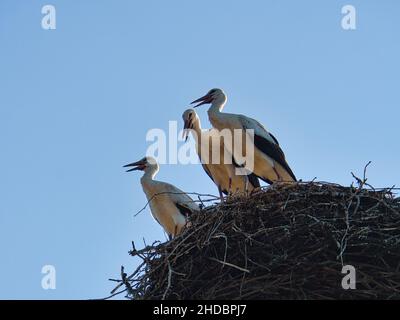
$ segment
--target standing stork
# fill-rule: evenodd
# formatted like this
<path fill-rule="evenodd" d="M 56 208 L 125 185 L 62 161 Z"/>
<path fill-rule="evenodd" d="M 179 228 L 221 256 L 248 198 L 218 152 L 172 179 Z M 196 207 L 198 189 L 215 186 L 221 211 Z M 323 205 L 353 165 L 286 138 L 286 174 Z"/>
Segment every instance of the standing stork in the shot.
<path fill-rule="evenodd" d="M 227 95 L 220 89 L 212 89 L 207 94 L 191 103 L 191 104 L 198 103 L 195 108 L 205 104 L 211 104 L 208 113 L 209 119 L 214 128 L 219 130 L 228 129 L 232 131 L 232 137 L 234 129 L 238 129 L 242 131 L 242 141 L 244 141 L 243 137 L 246 133 L 246 130 L 254 130 L 254 166 L 253 171 L 255 175 L 270 184 L 277 181 L 296 181 L 296 178 L 288 164 L 276 138 L 266 130 L 264 126 L 254 119 L 250 118 L 246 116 L 237 114 L 223 113 L 222 111 L 227 101 Z M 240 158 L 238 149 L 233 142 L 231 146 L 233 150 L 229 150 L 236 158 Z"/>
<path fill-rule="evenodd" d="M 235 171 L 236 168 L 234 160 L 231 153 L 226 152 L 224 145 L 220 138 L 221 138 L 216 130 L 202 130 L 200 120 L 194 109 L 188 109 L 183 113 L 182 117 L 184 121 L 184 126 L 183 137 L 187 140 L 189 132 L 190 131 L 195 139 L 196 147 L 196 151 L 199 157 L 204 170 L 213 182 L 217 185 L 221 201 L 223 201 L 223 194 L 228 194 L 241 192 L 244 193 L 251 192 L 256 188 L 260 187 L 258 179 L 254 174 L 244 175 L 237 175 Z M 216 151 L 219 155 L 215 162 L 213 156 Z M 227 160 L 225 156 L 231 157 Z M 214 145 L 214 143 L 218 143 L 218 145 Z"/>
<path fill-rule="evenodd" d="M 197 204 L 185 193 L 176 187 L 168 183 L 154 180 L 154 178 L 159 170 L 159 166 L 155 159 L 151 157 L 145 157 L 138 161 L 124 166 L 125 167 L 133 167 L 126 172 L 138 170 L 145 172 L 141 179 L 142 188 L 148 200 L 152 215 L 157 222 L 164 228 L 170 239 L 180 234 L 187 221 L 187 217 L 194 212 L 200 210 Z"/>

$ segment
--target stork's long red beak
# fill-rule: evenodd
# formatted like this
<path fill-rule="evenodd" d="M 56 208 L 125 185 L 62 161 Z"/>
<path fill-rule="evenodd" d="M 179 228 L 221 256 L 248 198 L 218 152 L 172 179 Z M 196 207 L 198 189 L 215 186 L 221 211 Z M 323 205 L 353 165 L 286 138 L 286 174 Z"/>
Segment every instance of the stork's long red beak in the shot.
<path fill-rule="evenodd" d="M 146 168 L 146 164 L 143 160 L 139 160 L 139 161 L 128 164 L 123 166 L 124 167 L 134 167 L 126 171 L 127 172 L 135 171 L 137 170 L 141 170 L 141 171 L 145 169 Z"/>
<path fill-rule="evenodd" d="M 192 107 L 195 108 L 196 108 L 204 104 L 206 104 L 211 103 L 213 99 L 211 95 L 207 94 L 206 95 L 190 103 L 192 104 L 200 102 L 200 103 Z"/>

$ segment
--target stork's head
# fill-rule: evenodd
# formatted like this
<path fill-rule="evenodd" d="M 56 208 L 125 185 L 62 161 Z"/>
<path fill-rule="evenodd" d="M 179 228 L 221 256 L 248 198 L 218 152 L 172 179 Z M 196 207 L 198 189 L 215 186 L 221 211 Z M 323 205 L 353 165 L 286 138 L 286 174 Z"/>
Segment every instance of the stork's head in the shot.
<path fill-rule="evenodd" d="M 193 107 L 195 108 L 198 107 L 204 104 L 217 104 L 224 105 L 226 102 L 227 98 L 223 90 L 218 88 L 215 88 L 210 90 L 207 94 L 200 98 L 192 102 L 190 104 L 199 103 Z"/>
<path fill-rule="evenodd" d="M 158 164 L 154 158 L 147 156 L 140 160 L 126 165 L 123 167 L 127 168 L 131 168 L 125 172 L 128 172 L 134 171 L 138 170 L 146 172 L 157 172 L 159 168 Z"/>
<path fill-rule="evenodd" d="M 187 141 L 189 133 L 189 131 L 194 129 L 196 125 L 197 127 L 198 125 L 200 120 L 197 114 L 194 109 L 187 109 L 183 114 L 182 116 L 184 123 L 183 135 L 181 136 L 185 139 L 185 143 Z"/>

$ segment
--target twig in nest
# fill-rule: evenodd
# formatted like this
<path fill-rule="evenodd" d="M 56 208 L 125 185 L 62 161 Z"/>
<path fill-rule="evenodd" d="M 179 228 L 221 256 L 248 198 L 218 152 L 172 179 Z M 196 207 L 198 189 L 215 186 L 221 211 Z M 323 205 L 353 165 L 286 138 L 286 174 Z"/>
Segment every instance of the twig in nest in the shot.
<path fill-rule="evenodd" d="M 124 267 L 122 265 L 121 268 L 121 278 L 122 282 L 126 287 L 128 295 L 134 295 L 134 292 L 131 285 L 128 280 L 127 275 L 124 271 Z"/>
<path fill-rule="evenodd" d="M 162 300 L 165 300 L 165 298 L 167 294 L 170 289 L 171 285 L 172 277 L 173 270 L 172 269 L 169 261 L 167 262 L 168 264 L 168 271 L 169 269 L 168 276 L 168 281 L 167 286 L 163 295 Z"/>
<path fill-rule="evenodd" d="M 225 262 L 212 257 L 210 257 L 207 259 L 221 263 L 222 265 L 226 265 L 237 269 L 244 272 L 249 273 L 250 273 L 250 271 L 244 268 L 238 266 L 231 263 Z"/>

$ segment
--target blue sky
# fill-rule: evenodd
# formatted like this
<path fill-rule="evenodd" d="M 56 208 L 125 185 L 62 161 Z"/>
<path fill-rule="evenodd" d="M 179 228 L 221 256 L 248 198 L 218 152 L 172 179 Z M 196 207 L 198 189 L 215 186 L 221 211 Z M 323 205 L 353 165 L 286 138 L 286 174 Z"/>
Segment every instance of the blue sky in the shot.
<path fill-rule="evenodd" d="M 397 0 L 299 1 L 177 1 L 97 1 L 29 1 L 1 0 L 0 5 L 0 249 L 0 298 L 84 299 L 105 297 L 114 285 L 106 279 L 118 276 L 121 263 L 131 272 L 138 262 L 127 255 L 132 239 L 140 247 L 145 239 L 147 243 L 166 238 L 147 210 L 136 217 L 132 216 L 147 203 L 139 183 L 140 173 L 126 174 L 121 166 L 143 156 L 149 143 L 145 141 L 146 132 L 152 128 L 168 129 L 168 120 L 178 120 L 181 127 L 181 115 L 189 103 L 214 87 L 222 87 L 228 95 L 227 112 L 246 114 L 259 120 L 278 138 L 297 177 L 307 181 L 314 178 L 349 185 L 352 181 L 350 171 L 361 174 L 364 164 L 372 160 L 368 173 L 369 182 L 378 187 L 398 185 L 400 181 L 398 140 L 400 53 L 400 4 Z M 199 165 L 163 165 L 157 178 L 170 182 L 187 191 L 217 194 L 216 189 Z M 346 31 L 341 28 L 341 7 L 351 3 L 357 10 L 357 30 Z M 57 30 L 41 29 L 41 7 L 50 3 L 56 7 Z M 41 268 L 47 264 L 55 265 L 57 273 L 57 290 L 43 290 Z M 204 127 L 209 127 L 205 107 L 199 111 Z"/>

